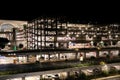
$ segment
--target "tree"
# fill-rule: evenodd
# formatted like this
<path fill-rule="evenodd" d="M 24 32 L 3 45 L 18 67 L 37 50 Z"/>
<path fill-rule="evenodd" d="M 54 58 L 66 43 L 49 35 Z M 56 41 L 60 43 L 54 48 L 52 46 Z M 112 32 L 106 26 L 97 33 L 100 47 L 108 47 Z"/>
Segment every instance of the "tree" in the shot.
<path fill-rule="evenodd" d="M 20 43 L 19 46 L 19 48 L 23 48 L 23 44 Z"/>
<path fill-rule="evenodd" d="M 97 46 L 97 42 L 94 42 L 93 45 L 96 46 Z"/>
<path fill-rule="evenodd" d="M 3 49 L 5 48 L 5 45 L 10 41 L 6 38 L 4 38 L 0 37 L 0 48 Z"/>

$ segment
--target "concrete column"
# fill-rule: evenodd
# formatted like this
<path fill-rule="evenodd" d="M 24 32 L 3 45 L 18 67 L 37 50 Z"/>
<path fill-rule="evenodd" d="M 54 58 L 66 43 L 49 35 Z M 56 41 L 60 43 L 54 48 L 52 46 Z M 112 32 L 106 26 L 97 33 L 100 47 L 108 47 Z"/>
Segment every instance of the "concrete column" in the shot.
<path fill-rule="evenodd" d="M 23 79 L 21 80 L 25 80 L 25 76 L 21 78 Z"/>
<path fill-rule="evenodd" d="M 99 50 L 97 50 L 96 53 L 96 58 L 99 58 Z"/>
<path fill-rule="evenodd" d="M 29 62 L 29 55 L 26 55 L 26 60 L 27 58 L 26 62 Z"/>
<path fill-rule="evenodd" d="M 48 60 L 50 60 L 50 54 L 48 54 Z"/>
<path fill-rule="evenodd" d="M 84 52 L 84 59 L 86 59 L 86 52 Z"/>
<path fill-rule="evenodd" d="M 120 54 L 120 48 L 118 51 L 118 55 Z M 118 56 L 118 57 L 119 57 L 120 56 Z"/>
<path fill-rule="evenodd" d="M 110 59 L 113 59 L 114 53 L 111 53 L 111 50 L 108 50 L 108 54 L 110 57 Z"/>
<path fill-rule="evenodd" d="M 78 52 L 76 52 L 75 55 L 75 60 L 77 60 Z"/>
<path fill-rule="evenodd" d="M 67 72 L 67 77 L 70 77 L 70 72 Z"/>
<path fill-rule="evenodd" d="M 16 28 L 13 28 L 13 38 L 11 39 L 13 39 L 12 43 L 14 51 L 15 49 L 16 51 Z"/>
<path fill-rule="evenodd" d="M 36 57 L 38 56 L 34 55 L 35 59 L 36 62 L 37 58 Z"/>
<path fill-rule="evenodd" d="M 110 54 L 110 52 L 112 51 L 108 50 L 108 54 Z"/>
<path fill-rule="evenodd" d="M 82 74 L 82 72 L 80 68 L 79 70 L 79 74 Z"/>
<path fill-rule="evenodd" d="M 43 76 L 41 74 L 40 76 L 40 80 L 42 80 Z"/>
<path fill-rule="evenodd" d="M 60 60 L 60 53 L 58 53 L 58 60 Z"/>

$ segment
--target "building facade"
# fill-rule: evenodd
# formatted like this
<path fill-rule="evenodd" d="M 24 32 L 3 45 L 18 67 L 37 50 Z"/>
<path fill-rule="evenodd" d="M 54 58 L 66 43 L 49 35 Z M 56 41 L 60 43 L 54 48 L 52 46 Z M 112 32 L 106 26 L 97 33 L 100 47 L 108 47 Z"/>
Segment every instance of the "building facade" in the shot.
<path fill-rule="evenodd" d="M 46 50 L 46 54 L 47 53 L 51 55 L 55 55 L 56 56 L 55 52 L 60 53 L 61 53 L 60 58 L 62 57 L 65 58 L 70 58 L 74 59 L 74 58 L 78 59 L 80 56 L 81 54 L 84 58 L 99 57 L 105 57 L 109 55 L 116 56 L 120 53 L 119 49 L 120 47 L 120 30 L 119 32 L 120 26 L 117 24 L 98 25 L 88 24 L 78 24 L 68 23 L 67 21 L 63 20 L 63 22 L 56 18 L 38 18 L 28 23 L 28 25 L 26 29 L 27 37 L 27 49 L 32 50 Z M 44 57 L 49 56 L 48 60 L 51 57 L 48 55 L 44 55 Z M 50 51 L 53 51 L 53 50 L 55 51 L 50 53 Z M 73 50 L 73 52 L 70 51 Z M 48 49 L 48 53 L 47 51 Z"/>
<path fill-rule="evenodd" d="M 14 54 L 11 55 L 9 54 L 10 52 L 16 50 L 14 51 L 18 50 L 23 49 L 21 48 L 26 48 L 27 44 L 25 34 L 24 26 L 27 25 L 27 21 L 23 21 L 9 20 L 0 20 L 0 37 L 2 38 L 6 38 L 10 41 L 9 42 L 7 45 L 6 44 L 4 48 L 0 50 L 1 53 L 4 51 L 5 52 L 9 52 L 7 54 L 0 54 L 0 64 L 7 64 L 14 63 L 16 59 L 17 56 Z M 20 49 L 20 45 L 22 45 L 22 46 Z M 3 40 L 1 43 L 4 42 Z"/>
<path fill-rule="evenodd" d="M 5 38 L 6 38 L 11 42 L 7 43 L 9 44 L 5 46 L 4 50 L 11 50 L 12 48 L 12 51 L 15 46 L 16 48 L 21 44 L 26 44 L 26 40 L 25 36 L 24 32 L 25 34 L 24 27 L 26 24 L 27 26 L 27 21 L 22 21 L 8 20 L 0 20 L 0 37 Z M 23 46 L 26 47 L 26 45 Z"/>
<path fill-rule="evenodd" d="M 11 47 L 12 51 L 14 46 L 17 46 L 17 49 L 14 51 L 5 53 L 0 53 L 2 55 L 0 58 L 0 62 L 5 63 L 25 63 L 39 61 L 50 61 L 65 60 L 67 59 L 72 60 L 76 59 L 77 60 L 83 60 L 87 58 L 95 57 L 95 58 L 111 56 L 114 57 L 118 57 L 118 56 L 120 53 L 120 30 L 119 32 L 120 26 L 117 24 L 100 25 L 84 24 L 76 24 L 67 22 L 64 18 L 51 18 L 47 17 L 45 18 L 41 17 L 28 22 L 11 21 L 2 21 L 7 24 L 5 24 L 1 23 L 1 36 L 0 34 L 1 37 L 6 37 L 10 40 L 13 47 Z M 25 46 L 21 49 L 19 49 L 19 45 L 22 44 Z M 15 26 L 17 23 L 20 26 Z M 6 31 L 8 30 L 12 30 L 10 32 Z M 27 25 L 28 26 L 23 26 L 23 25 Z M 7 36 L 8 34 L 9 36 L 9 37 Z M 11 62 L 8 61 L 12 60 L 11 61 Z M 14 23 L 14 27 L 13 25 Z M 11 36 L 12 34 L 12 38 Z"/>
<path fill-rule="evenodd" d="M 115 47 L 119 47 L 120 45 L 120 33 L 119 29 L 120 29 L 119 25 L 115 24 L 103 25 L 99 25 L 81 24 L 73 24 L 65 22 L 63 23 L 56 19 L 42 18 L 40 18 L 28 23 L 28 27 L 26 29 L 27 35 L 27 39 L 28 49 L 60 49 L 60 48 L 67 49 L 72 49 L 89 48 L 94 48 Z"/>

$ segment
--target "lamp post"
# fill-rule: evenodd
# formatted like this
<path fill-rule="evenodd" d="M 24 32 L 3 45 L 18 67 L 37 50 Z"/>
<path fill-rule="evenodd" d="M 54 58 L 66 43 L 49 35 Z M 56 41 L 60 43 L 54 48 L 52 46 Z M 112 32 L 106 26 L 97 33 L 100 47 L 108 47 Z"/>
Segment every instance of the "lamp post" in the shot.
<path fill-rule="evenodd" d="M 16 50 L 16 28 L 13 28 L 13 42 L 12 40 L 13 44 L 13 49 Z"/>

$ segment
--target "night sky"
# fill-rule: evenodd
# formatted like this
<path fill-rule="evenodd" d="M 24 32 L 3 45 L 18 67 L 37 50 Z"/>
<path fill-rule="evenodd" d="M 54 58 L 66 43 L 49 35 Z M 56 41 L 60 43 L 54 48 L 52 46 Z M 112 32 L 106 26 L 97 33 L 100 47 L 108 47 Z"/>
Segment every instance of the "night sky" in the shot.
<path fill-rule="evenodd" d="M 67 20 L 71 22 L 82 23 L 120 23 L 120 13 L 119 4 L 111 3 L 108 2 L 108 3 L 96 1 L 96 3 L 90 2 L 92 3 L 86 2 L 78 2 L 69 4 L 61 1 L 62 2 L 57 1 L 57 3 L 52 3 L 52 4 L 48 2 L 39 2 L 33 3 L 35 2 L 29 3 L 24 3 L 24 5 L 21 1 L 22 4 L 17 4 L 16 5 L 14 1 L 14 5 L 11 4 L 6 7 L 2 8 L 4 6 L 0 6 L 1 7 L 0 12 L 0 19 L 13 20 L 17 20 L 30 21 L 36 18 L 43 16 L 48 16 L 53 17 L 57 16 L 58 17 L 62 16 L 66 17 Z M 16 2 L 18 3 L 18 1 Z"/>
<path fill-rule="evenodd" d="M 96 23 L 100 24 L 98 23 L 102 24 L 103 22 L 103 24 L 112 23 L 118 23 L 119 25 L 120 21 L 120 16 L 118 15 L 94 15 L 80 14 L 81 15 L 75 14 L 69 15 L 65 13 L 66 14 L 58 14 L 60 13 L 53 14 L 49 13 L 51 14 L 46 13 L 48 14 L 43 13 L 45 14 L 41 14 L 37 15 L 39 14 L 35 15 L 36 14 L 30 15 L 23 15 L 19 14 L 13 15 L 6 15 L 0 16 L 0 19 L 11 20 L 17 20 L 30 21 L 37 18 L 42 16 L 55 17 L 62 17 L 60 16 L 65 17 L 65 19 L 69 21 L 69 22 L 78 23 L 91 23 L 98 24 Z"/>

